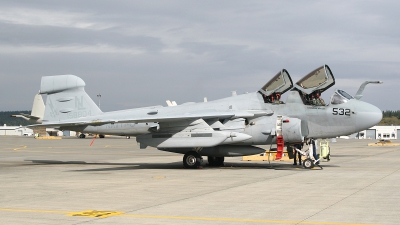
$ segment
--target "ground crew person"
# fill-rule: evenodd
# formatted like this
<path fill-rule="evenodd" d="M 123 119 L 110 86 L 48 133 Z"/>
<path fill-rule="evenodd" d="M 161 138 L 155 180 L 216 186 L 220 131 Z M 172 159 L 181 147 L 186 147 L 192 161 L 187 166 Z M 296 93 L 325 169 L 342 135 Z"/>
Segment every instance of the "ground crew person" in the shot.
<path fill-rule="evenodd" d="M 317 146 L 317 141 L 311 138 L 309 142 L 309 145 L 311 145 L 312 143 L 313 155 L 314 160 L 318 161 L 317 160 L 319 159 L 317 153 L 316 144 Z M 319 161 L 315 164 L 319 165 Z"/>
<path fill-rule="evenodd" d="M 302 165 L 301 153 L 295 150 L 294 151 L 294 161 L 293 165 L 297 165 L 297 158 L 298 156 L 299 165 Z M 297 149 L 301 150 L 303 146 L 303 143 L 300 144 L 300 143 L 296 144 L 293 146 Z"/>

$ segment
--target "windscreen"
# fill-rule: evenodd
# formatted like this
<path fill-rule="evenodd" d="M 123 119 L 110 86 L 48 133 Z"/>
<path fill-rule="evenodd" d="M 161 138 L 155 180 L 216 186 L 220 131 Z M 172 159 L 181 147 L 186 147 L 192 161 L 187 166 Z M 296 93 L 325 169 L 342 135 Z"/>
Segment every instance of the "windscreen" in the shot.
<path fill-rule="evenodd" d="M 344 91 L 342 90 L 336 90 L 334 94 L 332 96 L 331 100 L 331 104 L 335 105 L 340 104 L 346 103 L 347 102 L 351 99 L 353 99 L 353 97 Z"/>

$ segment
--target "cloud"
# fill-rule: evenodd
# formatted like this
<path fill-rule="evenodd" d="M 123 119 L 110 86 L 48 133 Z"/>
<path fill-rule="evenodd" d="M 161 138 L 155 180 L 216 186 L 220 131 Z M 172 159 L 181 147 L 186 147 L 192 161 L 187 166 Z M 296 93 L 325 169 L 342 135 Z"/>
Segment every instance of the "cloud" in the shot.
<path fill-rule="evenodd" d="M 32 102 L 31 98 L 38 91 L 41 76 L 60 74 L 75 74 L 82 77 L 87 83 L 86 91 L 92 96 L 102 93 L 102 107 L 105 111 L 131 107 L 164 104 L 166 98 L 180 102 L 201 101 L 205 95 L 210 100 L 228 96 L 235 89 L 238 93 L 256 91 L 282 68 L 287 69 L 295 82 L 314 69 L 324 64 L 328 64 L 337 80 L 336 86 L 354 94 L 364 80 L 383 80 L 385 84 L 367 87 L 364 99 L 384 109 L 399 107 L 387 100 L 368 94 L 396 96 L 400 93 L 393 85 L 398 82 L 400 46 L 400 31 L 397 27 L 400 4 L 396 1 L 303 1 L 299 2 L 283 1 L 178 1 L 67 1 L 55 3 L 40 1 L 4 1 L 0 13 L 0 77 L 4 86 L 2 92 L 15 94 L 15 86 L 19 88 L 17 100 L 9 103 L 6 93 L 0 97 L 0 110 L 30 109 Z M 328 97 L 334 88 L 323 95 Z"/>
<path fill-rule="evenodd" d="M 5 7 L 0 9 L 0 22 L 4 23 L 21 25 L 40 26 L 48 26 L 69 28 L 90 29 L 105 29 L 109 28 L 113 26 L 112 24 L 102 24 L 91 21 L 87 18 L 91 15 L 89 14 L 75 12 L 71 12 L 56 10 L 49 10 L 30 8 Z"/>

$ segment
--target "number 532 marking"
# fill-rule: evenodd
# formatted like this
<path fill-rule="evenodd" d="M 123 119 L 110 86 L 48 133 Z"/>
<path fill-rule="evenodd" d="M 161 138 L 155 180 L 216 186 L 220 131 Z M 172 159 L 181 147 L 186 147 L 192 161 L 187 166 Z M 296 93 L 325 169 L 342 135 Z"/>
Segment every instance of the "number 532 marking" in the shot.
<path fill-rule="evenodd" d="M 336 115 L 343 115 L 350 116 L 350 109 L 338 108 L 333 108 L 333 113 L 331 114 Z"/>

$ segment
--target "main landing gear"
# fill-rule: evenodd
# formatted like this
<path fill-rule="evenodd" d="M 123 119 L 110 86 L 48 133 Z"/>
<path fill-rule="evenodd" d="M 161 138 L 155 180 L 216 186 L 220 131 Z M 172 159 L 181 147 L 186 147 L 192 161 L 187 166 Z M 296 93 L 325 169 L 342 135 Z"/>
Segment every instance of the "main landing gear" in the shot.
<path fill-rule="evenodd" d="M 183 164 L 184 168 L 193 169 L 197 168 L 201 168 L 201 163 L 202 165 L 203 159 L 202 157 L 198 152 L 194 151 L 190 151 L 186 153 L 183 158 Z M 208 165 L 211 167 L 219 167 L 224 165 L 224 157 L 222 157 L 208 156 Z"/>
<path fill-rule="evenodd" d="M 190 151 L 186 153 L 183 158 L 183 162 L 184 168 L 195 169 L 193 168 L 198 168 L 200 167 L 202 162 L 203 162 L 203 159 L 200 154 L 194 151 Z"/>

